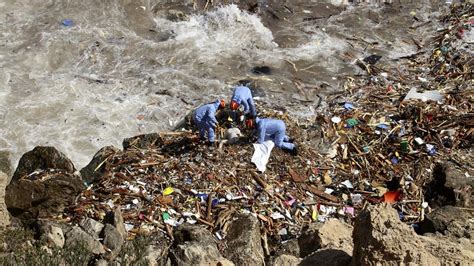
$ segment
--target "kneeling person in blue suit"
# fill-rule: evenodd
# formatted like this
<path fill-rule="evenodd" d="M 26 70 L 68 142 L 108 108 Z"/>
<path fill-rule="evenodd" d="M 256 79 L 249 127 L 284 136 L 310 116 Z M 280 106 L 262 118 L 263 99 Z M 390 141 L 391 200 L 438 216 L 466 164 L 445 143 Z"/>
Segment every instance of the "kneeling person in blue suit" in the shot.
<path fill-rule="evenodd" d="M 247 119 L 246 122 L 246 126 L 249 128 L 256 128 L 257 132 L 257 142 L 261 144 L 262 143 L 267 140 L 271 140 L 276 144 L 274 145 L 278 147 L 289 152 L 294 155 L 297 155 L 298 151 L 297 146 L 293 142 L 286 134 L 286 127 L 285 123 L 281 120 L 275 119 L 263 119 L 256 117 L 257 118 Z"/>

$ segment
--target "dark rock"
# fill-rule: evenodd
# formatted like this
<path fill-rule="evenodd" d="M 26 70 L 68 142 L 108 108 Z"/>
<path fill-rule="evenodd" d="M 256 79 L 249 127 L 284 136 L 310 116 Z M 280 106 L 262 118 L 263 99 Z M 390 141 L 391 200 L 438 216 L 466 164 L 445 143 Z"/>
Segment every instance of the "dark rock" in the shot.
<path fill-rule="evenodd" d="M 321 249 L 304 258 L 299 265 L 304 266 L 318 265 L 325 266 L 343 266 L 350 265 L 351 261 L 351 256 L 344 251 L 335 249 Z"/>
<path fill-rule="evenodd" d="M 51 169 L 62 170 L 66 173 L 73 174 L 76 170 L 73 164 L 63 153 L 59 152 L 56 148 L 52 147 L 44 146 L 36 146 L 33 150 L 26 153 L 22 156 L 18 164 L 18 166 L 12 178 L 11 182 L 16 181 L 23 177 L 32 173 L 37 170 L 44 170 Z"/>
<path fill-rule="evenodd" d="M 105 218 L 104 219 L 104 223 L 113 225 L 118 231 L 122 237 L 124 241 L 127 237 L 127 233 L 122 215 L 122 214 L 119 208 L 118 208 L 113 211 L 108 213 L 107 213 Z"/>
<path fill-rule="evenodd" d="M 334 218 L 323 223 L 314 223 L 309 225 L 309 227 L 304 230 L 298 239 L 298 243 L 300 248 L 300 257 L 305 257 L 310 254 L 319 249 L 326 248 L 330 248 L 342 250 L 348 254 L 352 254 L 353 245 L 351 236 L 353 227 Z"/>
<path fill-rule="evenodd" d="M 373 65 L 377 63 L 381 58 L 383 56 L 375 55 L 371 55 L 363 59 L 363 61 L 369 64 Z"/>
<path fill-rule="evenodd" d="M 81 175 L 83 180 L 89 184 L 97 181 L 101 178 L 104 173 L 104 161 L 111 156 L 120 151 L 119 149 L 113 146 L 106 146 L 99 150 L 94 156 L 90 163 L 85 167 L 80 170 Z"/>
<path fill-rule="evenodd" d="M 176 230 L 174 234 L 175 240 L 175 246 L 171 249 L 170 256 L 174 265 L 233 265 L 233 264 L 221 256 L 215 242 L 214 238 L 209 231 L 204 228 L 199 226 L 183 225 Z"/>
<path fill-rule="evenodd" d="M 158 133 L 152 133 L 150 134 L 146 134 L 124 139 L 122 144 L 124 150 L 131 148 L 144 149 L 149 149 L 154 148 L 163 144 L 163 143 L 162 139 Z"/>
<path fill-rule="evenodd" d="M 6 189 L 5 203 L 11 215 L 19 218 L 24 221 L 44 217 L 56 216 L 63 213 L 64 209 L 72 204 L 77 196 L 85 187 L 79 176 L 73 174 L 61 172 L 49 172 L 49 171 L 24 177 L 9 184 Z"/>
<path fill-rule="evenodd" d="M 225 251 L 225 257 L 238 265 L 264 265 L 264 252 L 261 243 L 260 225 L 258 219 L 252 215 L 240 214 L 232 223 L 230 226 L 226 237 L 227 241 L 227 247 Z"/>
<path fill-rule="evenodd" d="M 253 67 L 251 70 L 252 73 L 258 75 L 271 75 L 272 71 L 270 67 L 268 66 L 256 66 L 258 67 Z"/>
<path fill-rule="evenodd" d="M 74 227 L 67 233 L 66 234 L 66 238 L 65 245 L 66 247 L 75 248 L 82 245 L 92 254 L 96 254 L 96 255 L 105 253 L 105 250 L 100 242 L 84 231 L 78 227 Z"/>
<path fill-rule="evenodd" d="M 425 188 L 425 196 L 431 207 L 439 207 L 449 205 L 465 207 L 468 207 L 472 205 L 472 187 L 474 187 L 474 172 L 465 170 L 461 169 L 452 163 L 448 162 L 449 163 L 438 163 L 433 170 L 433 179 Z M 470 174 L 468 178 L 465 174 L 466 171 Z"/>
<path fill-rule="evenodd" d="M 104 229 L 104 225 L 101 223 L 91 218 L 86 218 L 82 220 L 81 220 L 79 224 L 82 229 L 92 236 L 96 238 L 98 238 L 103 229 Z"/>
<path fill-rule="evenodd" d="M 113 226 L 109 224 L 106 224 L 104 229 L 102 233 L 103 241 L 103 245 L 111 251 L 107 253 L 106 254 L 106 258 L 110 260 L 114 259 L 117 256 L 121 249 L 123 244 L 124 239 L 117 229 Z"/>
<path fill-rule="evenodd" d="M 423 234 L 439 232 L 445 235 L 452 235 L 458 238 L 464 237 L 466 238 L 470 238 L 474 237 L 474 221 L 472 221 L 472 212 L 468 210 L 463 209 L 451 206 L 444 206 L 426 215 L 424 220 L 419 223 L 419 233 Z"/>

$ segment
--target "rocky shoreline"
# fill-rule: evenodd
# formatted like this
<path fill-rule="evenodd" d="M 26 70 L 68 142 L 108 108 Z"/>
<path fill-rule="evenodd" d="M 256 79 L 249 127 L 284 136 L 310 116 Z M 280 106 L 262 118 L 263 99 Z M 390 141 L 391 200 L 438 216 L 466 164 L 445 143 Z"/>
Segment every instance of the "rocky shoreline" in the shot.
<path fill-rule="evenodd" d="M 19 265 L 31 259 L 36 262 L 81 265 L 268 265 L 362 265 L 412 263 L 422 265 L 469 264 L 474 258 L 472 209 L 450 206 L 442 207 L 427 215 L 422 226 L 426 231 L 424 235 L 417 235 L 411 227 L 401 221 L 397 212 L 390 204 L 367 205 L 358 215 L 352 225 L 341 219 L 332 218 L 323 223 L 308 223 L 295 238 L 277 243 L 268 243 L 263 222 L 255 215 L 245 213 L 235 214 L 229 224 L 225 239 L 218 240 L 206 224 L 183 224 L 176 227 L 172 232 L 163 230 L 135 235 L 132 240 L 125 226 L 123 215 L 119 208 L 109 212 L 100 221 L 87 217 L 74 221 L 64 216 L 63 210 L 77 200 L 76 195 L 85 188 L 78 173 L 63 154 L 51 147 L 38 147 L 24 156 L 28 161 L 22 160 L 15 173 L 20 173 L 29 167 L 37 171 L 26 175 L 33 178 L 14 178 L 7 188 L 6 203 L 12 216 L 13 228 L 25 227 L 32 231 L 29 238 L 23 237 L 27 244 L 20 247 L 3 232 L 2 265 Z M 22 234 L 16 232 L 14 238 L 22 238 Z M 38 171 L 40 165 L 46 170 Z M 17 206 L 19 200 L 24 206 Z M 28 203 L 28 195 L 33 196 Z M 8 219 L 3 219 L 4 227 Z M 102 150 L 101 155 L 107 156 Z M 18 212 L 22 207 L 24 212 Z M 272 251 L 268 253 L 269 245 Z"/>

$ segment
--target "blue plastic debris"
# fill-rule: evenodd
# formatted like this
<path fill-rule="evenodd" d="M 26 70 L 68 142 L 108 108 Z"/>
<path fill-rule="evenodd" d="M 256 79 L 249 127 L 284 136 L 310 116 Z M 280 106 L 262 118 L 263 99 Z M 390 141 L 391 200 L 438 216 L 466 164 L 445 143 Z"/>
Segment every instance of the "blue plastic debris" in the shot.
<path fill-rule="evenodd" d="M 404 218 L 405 217 L 403 213 L 400 211 L 398 212 L 399 216 L 399 218 L 402 222 Z"/>
<path fill-rule="evenodd" d="M 204 201 L 207 200 L 208 196 L 207 194 L 203 193 L 199 193 L 195 195 L 197 196 L 196 197 L 200 198 L 202 200 L 200 201 Z"/>
<path fill-rule="evenodd" d="M 392 157 L 391 160 L 392 164 L 398 164 L 399 161 L 397 157 Z"/>
<path fill-rule="evenodd" d="M 385 129 L 389 129 L 389 126 L 385 124 L 378 124 L 376 127 L 380 129 L 387 130 Z"/>
<path fill-rule="evenodd" d="M 432 156 L 436 154 L 436 150 L 435 146 L 430 144 L 426 144 L 426 150 L 429 155 Z"/>
<path fill-rule="evenodd" d="M 62 20 L 61 24 L 64 26 L 69 27 L 73 26 L 74 22 L 73 24 L 73 20 L 69 19 L 66 19 Z"/>
<path fill-rule="evenodd" d="M 347 102 L 344 104 L 344 108 L 347 110 L 351 110 L 355 108 L 354 107 L 353 104 Z"/>
<path fill-rule="evenodd" d="M 219 203 L 219 199 L 213 199 L 211 205 L 212 203 L 212 207 L 214 207 L 218 205 Z"/>

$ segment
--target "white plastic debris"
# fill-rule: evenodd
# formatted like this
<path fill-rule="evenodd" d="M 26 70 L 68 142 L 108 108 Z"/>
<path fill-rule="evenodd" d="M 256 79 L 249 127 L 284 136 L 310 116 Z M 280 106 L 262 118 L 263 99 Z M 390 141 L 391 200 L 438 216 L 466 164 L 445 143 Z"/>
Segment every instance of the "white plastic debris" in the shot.
<path fill-rule="evenodd" d="M 283 219 L 286 217 L 279 212 L 275 212 L 271 214 L 271 218 L 275 220 L 278 219 Z"/>
<path fill-rule="evenodd" d="M 335 116 L 331 118 L 331 120 L 333 123 L 337 123 L 336 124 L 341 122 L 342 121 L 340 117 L 336 116 Z"/>
<path fill-rule="evenodd" d="M 417 137 L 414 139 L 417 144 L 420 145 L 424 144 L 423 138 L 422 140 L 420 137 Z"/>
<path fill-rule="evenodd" d="M 283 229 L 279 230 L 278 234 L 281 235 L 287 235 L 288 233 L 286 228 L 281 228 Z"/>
<path fill-rule="evenodd" d="M 335 189 L 327 188 L 326 188 L 325 191 L 325 193 L 330 194 L 335 191 L 333 190 Z"/>
<path fill-rule="evenodd" d="M 133 229 L 134 227 L 134 225 L 133 224 L 125 223 L 124 226 L 125 224 L 125 228 L 127 232 Z"/>
<path fill-rule="evenodd" d="M 418 93 L 415 88 L 412 88 L 407 94 L 404 99 L 403 101 L 406 101 L 412 99 L 418 99 L 423 101 L 427 101 L 429 100 L 438 102 L 443 100 L 443 95 L 439 92 L 434 90 L 430 91 L 426 91 L 422 93 Z"/>
<path fill-rule="evenodd" d="M 191 224 L 195 224 L 197 221 L 191 218 L 188 218 L 186 219 L 187 223 Z"/>
<path fill-rule="evenodd" d="M 353 185 L 350 180 L 345 180 L 345 181 L 341 183 L 343 185 L 350 189 L 353 189 Z"/>
<path fill-rule="evenodd" d="M 130 185 L 128 189 L 132 192 L 137 193 L 139 193 L 140 189 L 137 187 L 133 185 Z"/>
<path fill-rule="evenodd" d="M 106 203 L 112 210 L 114 208 L 114 204 L 112 200 L 110 198 Z"/>
<path fill-rule="evenodd" d="M 351 194 L 351 200 L 353 204 L 357 204 L 362 203 L 363 198 L 361 194 Z"/>
<path fill-rule="evenodd" d="M 266 169 L 266 163 L 267 165 L 272 150 L 274 146 L 275 145 L 273 141 L 269 140 L 261 144 L 254 143 L 253 145 L 255 150 L 251 160 L 251 162 L 255 164 L 258 170 L 262 172 L 263 173 Z"/>

